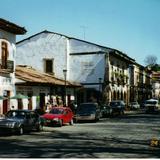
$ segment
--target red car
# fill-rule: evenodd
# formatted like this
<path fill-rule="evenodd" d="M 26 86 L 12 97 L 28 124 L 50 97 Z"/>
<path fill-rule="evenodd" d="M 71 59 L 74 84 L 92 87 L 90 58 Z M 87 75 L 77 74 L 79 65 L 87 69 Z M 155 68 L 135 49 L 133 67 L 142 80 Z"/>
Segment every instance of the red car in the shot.
<path fill-rule="evenodd" d="M 46 125 L 50 125 L 49 124 L 53 125 L 57 125 L 61 127 L 63 124 L 68 123 L 71 125 L 73 125 L 73 117 L 74 117 L 73 113 L 71 109 L 67 107 L 56 107 L 54 108 L 50 111 L 50 112 L 43 115 L 42 116 L 45 120 Z"/>

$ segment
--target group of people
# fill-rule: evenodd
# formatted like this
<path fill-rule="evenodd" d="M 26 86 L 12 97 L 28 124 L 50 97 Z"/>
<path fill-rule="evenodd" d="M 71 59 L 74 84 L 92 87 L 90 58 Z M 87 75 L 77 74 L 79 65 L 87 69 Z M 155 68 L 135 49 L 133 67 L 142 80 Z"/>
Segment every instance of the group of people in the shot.
<path fill-rule="evenodd" d="M 70 108 L 74 114 L 76 111 L 77 105 L 73 102 L 68 105 L 68 106 L 65 104 L 61 103 L 58 105 L 59 104 L 55 104 L 48 102 L 47 101 L 45 108 L 45 112 L 49 113 L 50 111 L 51 110 L 55 107 L 70 107 Z"/>

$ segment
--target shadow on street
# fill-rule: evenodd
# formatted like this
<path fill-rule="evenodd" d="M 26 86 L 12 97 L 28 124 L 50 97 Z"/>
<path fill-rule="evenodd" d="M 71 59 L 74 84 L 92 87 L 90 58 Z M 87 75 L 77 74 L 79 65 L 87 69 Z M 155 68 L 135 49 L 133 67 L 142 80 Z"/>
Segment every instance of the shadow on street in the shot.
<path fill-rule="evenodd" d="M 132 140 L 116 138 L 96 138 L 90 137 L 87 135 L 83 133 L 84 134 L 72 134 L 63 133 L 56 131 L 52 132 L 49 132 L 42 134 L 31 133 L 30 136 L 33 136 L 33 141 L 29 141 L 15 138 L 14 140 L 5 140 L 1 139 L 0 142 L 0 158 L 5 158 L 3 157 L 10 158 L 18 158 L 22 157 L 35 158 L 43 158 L 47 157 L 58 158 L 99 158 L 98 154 L 111 153 L 117 154 L 117 158 L 121 158 L 126 157 L 125 154 L 131 154 L 134 156 L 131 158 L 135 158 L 134 155 L 140 154 L 141 159 L 142 158 L 146 157 L 159 158 L 160 156 L 160 149 L 158 148 L 152 148 L 148 149 L 149 143 L 150 142 L 137 140 Z M 137 148 L 134 146 L 135 144 L 139 145 L 146 146 L 146 147 L 142 147 L 142 149 Z M 46 139 L 46 133 L 47 135 L 48 139 Z M 24 135 L 22 136 L 26 136 L 28 135 Z M 120 154 L 121 156 L 118 155 Z"/>

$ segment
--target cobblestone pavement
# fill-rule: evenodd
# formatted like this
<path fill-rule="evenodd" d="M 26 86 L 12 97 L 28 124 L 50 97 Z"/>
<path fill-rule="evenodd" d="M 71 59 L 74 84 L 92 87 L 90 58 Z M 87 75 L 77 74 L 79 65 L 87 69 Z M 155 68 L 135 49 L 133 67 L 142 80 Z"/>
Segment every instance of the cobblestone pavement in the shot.
<path fill-rule="evenodd" d="M 18 158 L 22 157 L 43 158 L 160 158 L 160 147 L 151 147 L 150 142 L 153 137 L 160 139 L 160 114 L 144 114 L 140 112 L 127 112 L 124 116 L 112 118 L 105 118 L 96 123 L 77 123 L 72 126 L 66 125 L 62 127 L 45 127 L 43 132 L 31 132 L 30 134 L 26 134 L 22 136 L 18 136 L 14 135 L 10 136 L 0 136 L 0 158 Z"/>

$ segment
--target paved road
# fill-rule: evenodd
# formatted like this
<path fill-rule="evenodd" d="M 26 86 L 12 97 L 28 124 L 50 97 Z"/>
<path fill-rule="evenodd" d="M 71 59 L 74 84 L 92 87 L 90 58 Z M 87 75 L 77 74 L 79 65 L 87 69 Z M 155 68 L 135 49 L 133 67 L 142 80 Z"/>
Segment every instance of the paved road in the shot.
<path fill-rule="evenodd" d="M 122 117 L 101 119 L 98 123 L 79 123 L 72 126 L 67 125 L 62 127 L 45 127 L 43 132 L 38 133 L 34 132 L 21 136 L 0 136 L 0 158 L 18 158 L 22 157 L 43 158 L 108 158 L 160 158 L 160 148 L 150 146 L 150 140 L 154 137 L 160 138 L 160 115 L 139 114 L 131 113 Z"/>

